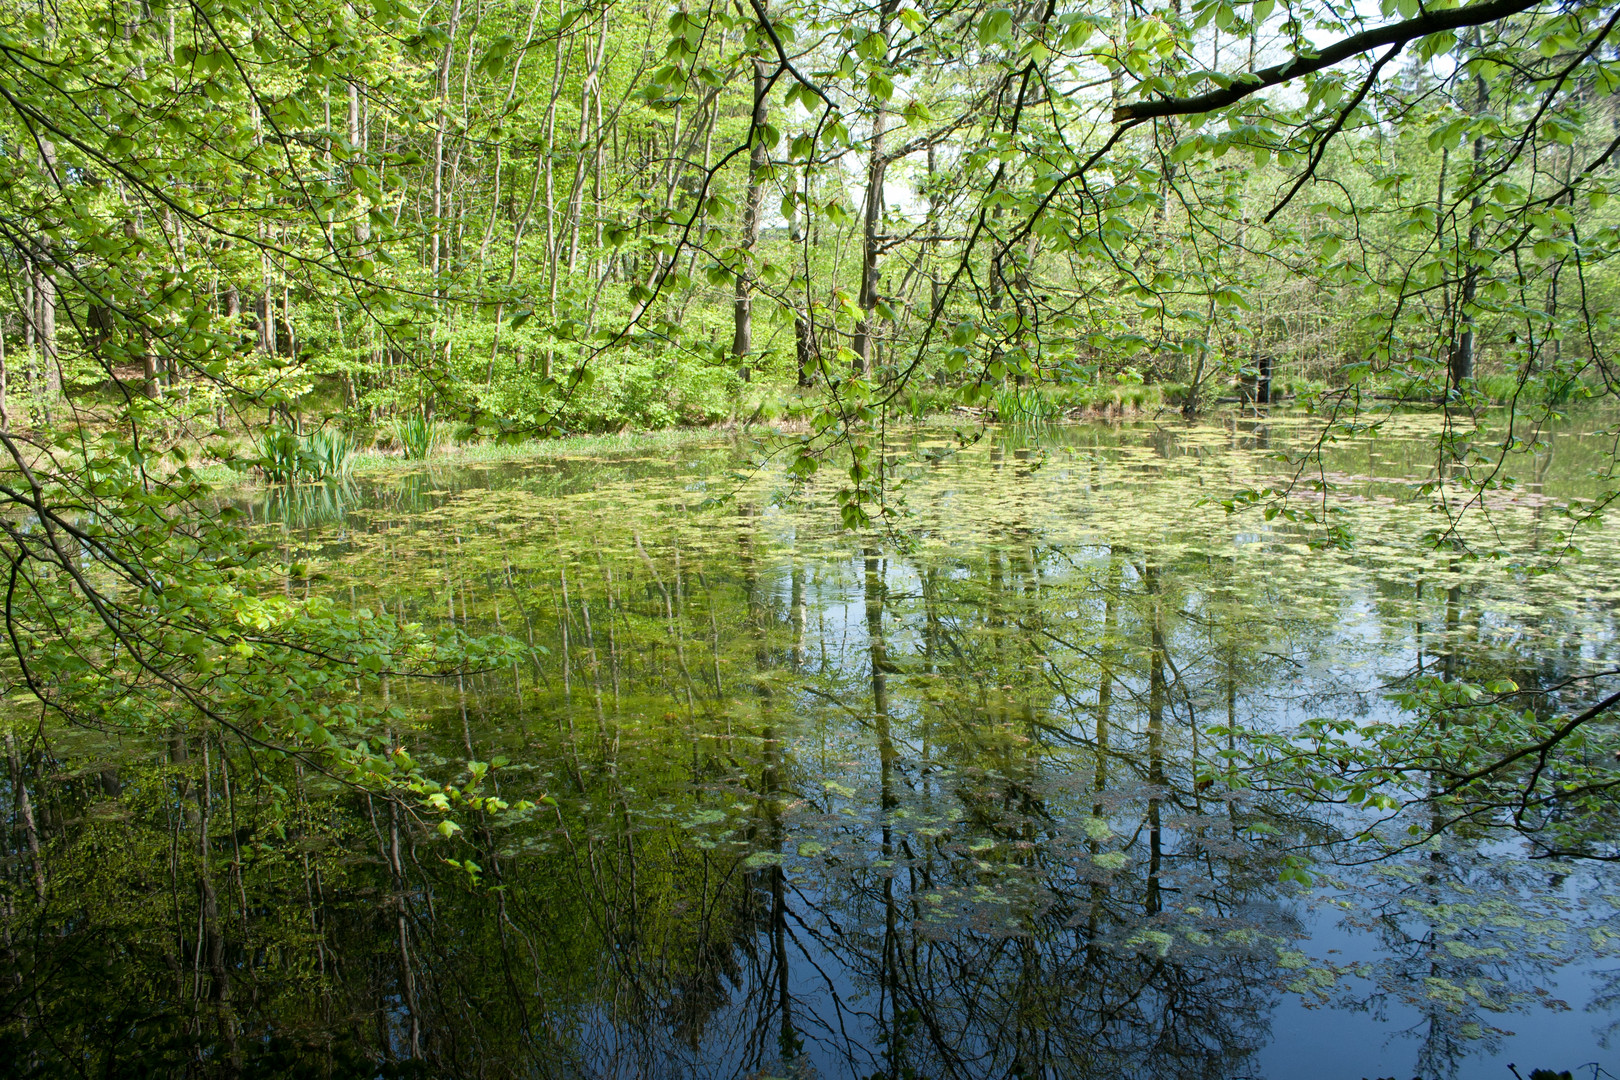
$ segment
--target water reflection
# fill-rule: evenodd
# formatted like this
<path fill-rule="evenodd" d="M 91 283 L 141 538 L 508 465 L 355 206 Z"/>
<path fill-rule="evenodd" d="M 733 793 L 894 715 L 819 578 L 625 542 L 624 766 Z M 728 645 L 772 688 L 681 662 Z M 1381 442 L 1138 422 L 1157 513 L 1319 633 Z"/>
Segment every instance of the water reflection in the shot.
<path fill-rule="evenodd" d="M 1497 670 L 1548 688 L 1611 655 L 1615 607 L 1590 601 L 1609 539 L 1600 534 L 1566 579 L 1502 591 L 1494 570 L 1395 542 L 1405 509 L 1372 499 L 1355 512 L 1377 543 L 1354 553 L 1309 551 L 1280 523 L 1259 533 L 1198 498 L 1264 472 L 1278 417 L 1222 429 L 1073 429 L 1041 443 L 996 438 L 908 478 L 911 521 L 901 537 L 840 535 L 824 506 L 773 504 L 768 476 L 723 510 L 698 512 L 694 482 L 735 465 L 729 451 L 670 463 L 600 461 L 413 473 L 350 488 L 284 488 L 251 509 L 269 536 L 326 575 L 287 582 L 433 624 L 510 635 L 523 645 L 508 666 L 464 672 L 450 684 L 386 684 L 384 735 L 435 774 L 537 806 L 531 812 L 463 816 L 464 833 L 446 842 L 411 808 L 359 796 L 289 764 L 254 759 L 205 730 L 141 741 L 58 731 L 11 757 L 9 808 L 28 790 L 38 822 L 9 837 L 1 1057 L 21 1075 L 488 1076 L 1232 1077 L 1259 1074 L 1282 1001 L 1364 1009 L 1414 1036 L 1349 1067 L 1448 1078 L 1503 1044 L 1504 1017 L 1542 1007 L 1549 976 L 1604 943 L 1606 876 L 1583 869 L 1577 894 L 1502 838 L 1474 830 L 1305 888 L 1294 861 L 1340 835 L 1345 822 L 1284 791 L 1251 790 L 1233 766 L 1241 726 L 1287 726 L 1314 715 L 1389 716 L 1385 690 L 1413 677 L 1482 678 Z M 1307 935 L 1326 910 L 1359 935 L 1358 955 L 1320 956 Z"/>

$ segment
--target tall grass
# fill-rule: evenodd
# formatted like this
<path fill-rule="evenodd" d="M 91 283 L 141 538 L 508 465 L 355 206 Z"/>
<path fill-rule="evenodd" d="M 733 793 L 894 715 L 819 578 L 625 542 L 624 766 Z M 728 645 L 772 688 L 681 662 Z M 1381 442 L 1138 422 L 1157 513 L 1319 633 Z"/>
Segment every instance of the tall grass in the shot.
<path fill-rule="evenodd" d="M 441 427 L 418 412 L 395 421 L 395 435 L 401 446 L 406 460 L 426 460 L 442 441 Z"/>
<path fill-rule="evenodd" d="M 900 405 L 904 412 L 914 420 L 919 421 L 932 414 L 949 413 L 960 403 L 960 394 L 951 388 L 936 386 L 915 385 L 900 399 Z"/>
<path fill-rule="evenodd" d="M 348 432 L 335 428 L 325 428 L 314 432 L 304 438 L 303 446 L 313 478 L 323 480 L 341 480 L 349 477 L 359 449 L 356 439 Z"/>
<path fill-rule="evenodd" d="M 255 445 L 260 455 L 258 464 L 267 479 L 276 483 L 292 483 L 302 480 L 339 480 L 348 478 L 359 450 L 351 434 L 337 429 L 321 429 L 304 437 L 284 428 L 271 428 L 260 434 Z"/>
<path fill-rule="evenodd" d="M 291 483 L 301 479 L 300 438 L 290 430 L 279 428 L 271 428 L 258 435 L 256 446 L 260 456 L 258 464 L 268 480 L 277 483 Z"/>
<path fill-rule="evenodd" d="M 1042 393 L 1049 399 L 1051 408 L 1064 415 L 1076 411 L 1081 413 L 1140 412 L 1156 409 L 1165 403 L 1167 387 L 1159 384 L 1124 383 L 1104 384 L 1067 383 L 1043 388 Z"/>
<path fill-rule="evenodd" d="M 1004 386 L 994 393 L 994 406 L 997 417 L 1000 423 L 1028 427 L 1040 427 L 1061 420 L 1062 409 L 1050 396 L 1033 386 L 1026 387 Z"/>

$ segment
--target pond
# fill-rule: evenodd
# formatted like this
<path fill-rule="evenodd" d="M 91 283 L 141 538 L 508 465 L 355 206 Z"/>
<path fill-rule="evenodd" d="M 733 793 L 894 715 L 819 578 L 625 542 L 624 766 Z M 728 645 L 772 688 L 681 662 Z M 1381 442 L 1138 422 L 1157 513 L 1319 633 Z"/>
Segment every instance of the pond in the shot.
<path fill-rule="evenodd" d="M 1397 726 L 1421 719 L 1403 691 L 1421 682 L 1514 682 L 1550 717 L 1594 702 L 1620 655 L 1620 531 L 1588 526 L 1567 545 L 1562 505 L 1596 491 L 1589 473 L 1612 449 L 1595 421 L 1570 423 L 1437 545 L 1433 501 L 1458 494 L 1433 473 L 1432 422 L 1411 416 L 1333 443 L 1297 489 L 1345 532 L 1222 503 L 1284 481 L 1316 421 L 1282 415 L 1203 424 L 1080 425 L 1029 432 L 924 428 L 890 433 L 892 528 L 857 534 L 839 529 L 832 477 L 797 484 L 762 444 L 732 439 L 661 454 L 438 468 L 272 492 L 240 507 L 295 569 L 283 588 L 519 643 L 498 661 L 437 681 L 383 680 L 390 739 L 428 773 L 529 808 L 462 816 L 448 840 L 428 815 L 362 796 L 301 768 L 255 770 L 249 753 L 182 733 L 138 737 L 60 730 L 48 739 L 55 779 L 37 786 L 54 898 L 7 947 L 9 1009 L 0 1056 L 16 1074 L 505 1077 L 1506 1077 L 1540 1068 L 1620 1072 L 1618 876 L 1603 859 L 1579 859 L 1476 818 L 1450 825 L 1420 799 L 1397 814 L 1312 797 L 1244 771 L 1254 740 L 1321 718 Z"/>

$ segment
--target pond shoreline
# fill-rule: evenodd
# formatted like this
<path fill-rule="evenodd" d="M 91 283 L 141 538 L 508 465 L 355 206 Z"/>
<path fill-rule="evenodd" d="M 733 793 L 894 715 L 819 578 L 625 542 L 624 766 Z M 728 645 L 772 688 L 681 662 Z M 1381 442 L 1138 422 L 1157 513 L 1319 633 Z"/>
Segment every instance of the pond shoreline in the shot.
<path fill-rule="evenodd" d="M 407 458 L 400 449 L 359 451 L 352 460 L 351 473 L 356 476 L 373 476 L 415 471 L 426 467 L 495 464 L 584 456 L 615 455 L 714 446 L 744 437 L 759 440 L 803 434 L 810 430 L 806 422 L 727 422 L 713 425 L 624 430 L 608 433 L 581 433 L 509 443 L 481 440 L 442 446 L 426 458 Z M 1150 422 L 1168 413 L 1179 422 L 1181 413 L 1167 407 L 1134 410 L 1109 407 L 1093 410 L 1070 410 L 1051 423 L 1058 426 Z M 217 458 L 194 470 L 200 478 L 218 488 L 236 493 L 280 486 L 252 469 L 239 470 Z M 899 417 L 891 427 L 924 428 L 965 421 L 988 427 L 1006 426 L 995 418 L 994 410 L 958 407 L 949 412 L 931 412 L 919 418 Z M 325 481 L 305 480 L 300 483 L 319 483 Z"/>

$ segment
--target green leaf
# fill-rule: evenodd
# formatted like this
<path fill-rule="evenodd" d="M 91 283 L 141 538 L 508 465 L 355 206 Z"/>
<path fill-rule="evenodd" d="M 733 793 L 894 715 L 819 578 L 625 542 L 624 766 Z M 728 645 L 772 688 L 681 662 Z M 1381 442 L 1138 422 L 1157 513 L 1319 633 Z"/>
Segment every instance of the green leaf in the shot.
<path fill-rule="evenodd" d="M 1007 36 L 1012 24 L 1012 12 L 1005 8 L 995 8 L 982 17 L 977 28 L 977 39 L 981 45 L 988 46 L 1001 40 Z"/>

